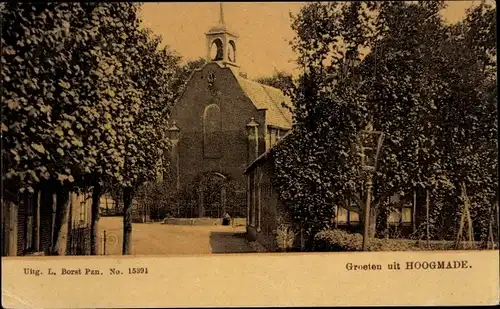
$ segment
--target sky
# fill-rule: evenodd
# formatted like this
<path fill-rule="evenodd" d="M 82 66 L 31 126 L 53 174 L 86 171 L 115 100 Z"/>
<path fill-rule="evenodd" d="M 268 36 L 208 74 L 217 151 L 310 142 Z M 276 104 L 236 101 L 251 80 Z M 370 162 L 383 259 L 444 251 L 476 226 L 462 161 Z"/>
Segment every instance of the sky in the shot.
<path fill-rule="evenodd" d="M 225 22 L 229 29 L 237 32 L 240 37 L 237 43 L 237 62 L 240 66 L 241 71 L 247 73 L 249 78 L 255 78 L 273 75 L 275 71 L 292 72 L 295 67 L 296 54 L 292 50 L 288 42 L 293 39 L 294 33 L 290 26 L 291 24 L 290 13 L 297 14 L 305 2 L 225 2 L 223 5 Z M 186 60 L 193 60 L 206 56 L 205 32 L 211 27 L 217 24 L 219 19 L 219 2 L 149 2 L 143 4 L 142 13 L 143 25 L 149 28 L 157 35 L 161 35 L 164 44 L 168 45 Z M 448 8 L 442 13 L 446 22 L 454 23 L 462 19 L 465 15 L 467 8 L 481 1 L 453 1 L 447 2 Z"/>

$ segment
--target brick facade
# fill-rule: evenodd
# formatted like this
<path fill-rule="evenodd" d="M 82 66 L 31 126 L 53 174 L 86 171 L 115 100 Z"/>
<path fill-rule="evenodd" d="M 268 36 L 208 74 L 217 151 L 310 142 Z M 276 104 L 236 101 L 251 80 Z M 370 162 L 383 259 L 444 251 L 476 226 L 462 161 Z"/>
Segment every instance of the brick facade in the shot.
<path fill-rule="evenodd" d="M 247 165 L 247 140 L 246 125 L 253 116 L 257 123 L 265 124 L 265 111 L 257 110 L 250 99 L 244 94 L 230 68 L 222 68 L 216 63 L 209 63 L 200 70 L 195 71 L 188 83 L 186 91 L 174 108 L 171 117 L 180 129 L 180 137 L 178 146 L 179 156 L 179 178 L 181 187 L 192 182 L 196 176 L 208 172 L 218 172 L 229 176 L 244 188 L 245 184 L 243 173 Z M 203 118 L 206 107 L 212 104 L 218 105 L 220 111 L 221 125 L 219 138 L 220 146 L 220 156 L 207 156 L 205 150 L 208 146 L 204 144 Z M 259 149 L 261 153 L 265 150 L 265 131 L 261 129 L 259 133 Z M 217 94 L 213 95 L 210 90 L 208 81 L 210 73 L 215 73 L 214 88 L 217 89 Z"/>

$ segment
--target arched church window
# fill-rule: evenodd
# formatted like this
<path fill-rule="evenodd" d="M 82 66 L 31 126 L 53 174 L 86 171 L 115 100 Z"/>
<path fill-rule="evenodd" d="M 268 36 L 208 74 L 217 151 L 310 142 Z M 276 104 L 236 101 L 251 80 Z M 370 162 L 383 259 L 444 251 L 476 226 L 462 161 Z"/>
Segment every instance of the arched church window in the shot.
<path fill-rule="evenodd" d="M 212 42 L 211 49 L 211 56 L 210 56 L 212 61 L 216 61 L 223 60 L 223 44 L 221 40 L 217 38 Z"/>
<path fill-rule="evenodd" d="M 234 62 L 236 62 L 236 46 L 234 41 L 232 40 L 229 41 L 228 52 L 228 57 L 229 61 Z"/>
<path fill-rule="evenodd" d="M 204 157 L 209 158 L 219 158 L 221 155 L 221 136 L 222 126 L 221 115 L 219 106 L 215 104 L 211 104 L 205 108 L 203 119 L 203 131 L 204 139 L 203 137 L 204 149 Z"/>

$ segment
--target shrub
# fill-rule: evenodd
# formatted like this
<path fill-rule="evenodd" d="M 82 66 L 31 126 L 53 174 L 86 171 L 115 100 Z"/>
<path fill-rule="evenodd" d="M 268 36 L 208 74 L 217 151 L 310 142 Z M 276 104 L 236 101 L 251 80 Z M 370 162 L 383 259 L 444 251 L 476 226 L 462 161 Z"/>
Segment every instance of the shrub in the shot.
<path fill-rule="evenodd" d="M 432 241 L 428 244 L 424 241 L 419 241 L 403 239 L 385 239 L 371 238 L 368 244 L 368 251 L 409 251 L 432 250 L 437 250 L 474 249 L 463 244 L 458 249 L 454 241 Z M 361 251 L 363 238 L 361 234 L 348 232 L 343 230 L 336 229 L 334 230 L 325 230 L 316 234 L 314 238 L 314 251 L 324 252 L 339 251 Z"/>
<path fill-rule="evenodd" d="M 333 251 L 360 251 L 362 247 L 362 235 L 357 233 L 351 233 L 341 230 L 334 229 L 336 230 L 327 230 L 317 233 L 314 238 L 314 247 L 315 251 L 320 251 L 324 252 Z"/>
<path fill-rule="evenodd" d="M 280 224 L 277 229 L 276 241 L 278 249 L 281 251 L 287 251 L 291 249 L 292 249 L 294 243 L 295 237 L 295 233 L 291 227 L 285 224 Z"/>

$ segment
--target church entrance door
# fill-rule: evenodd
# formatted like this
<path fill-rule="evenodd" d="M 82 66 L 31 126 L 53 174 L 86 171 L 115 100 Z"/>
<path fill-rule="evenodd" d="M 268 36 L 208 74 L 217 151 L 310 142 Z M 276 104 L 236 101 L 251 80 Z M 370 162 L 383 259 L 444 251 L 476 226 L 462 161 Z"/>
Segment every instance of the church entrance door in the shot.
<path fill-rule="evenodd" d="M 201 178 L 199 186 L 199 217 L 221 218 L 226 212 L 226 202 L 227 204 L 226 191 L 227 177 L 221 173 L 215 172 L 204 174 Z"/>

